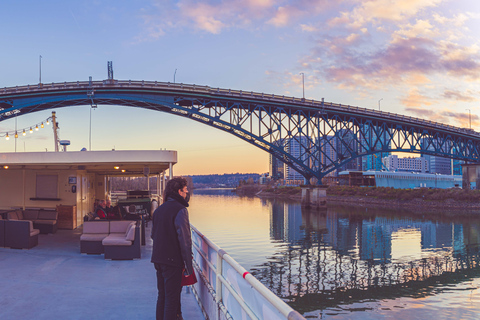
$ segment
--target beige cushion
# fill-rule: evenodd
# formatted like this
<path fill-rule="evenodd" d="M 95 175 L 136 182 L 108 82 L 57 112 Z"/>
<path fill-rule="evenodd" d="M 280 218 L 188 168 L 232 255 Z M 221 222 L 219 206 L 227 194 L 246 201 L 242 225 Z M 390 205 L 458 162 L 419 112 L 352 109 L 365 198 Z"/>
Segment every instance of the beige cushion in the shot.
<path fill-rule="evenodd" d="M 38 210 L 37 210 L 28 209 L 23 212 L 23 219 L 26 220 L 31 220 L 33 221 L 38 219 Z"/>
<path fill-rule="evenodd" d="M 58 215 L 56 211 L 50 210 L 40 210 L 38 213 L 38 219 L 41 220 L 57 220 Z"/>
<path fill-rule="evenodd" d="M 37 229 L 34 229 L 30 231 L 30 236 L 34 236 L 39 234 L 41 232 Z"/>
<path fill-rule="evenodd" d="M 130 241 L 134 241 L 135 237 L 135 230 L 136 228 L 134 224 L 132 224 L 127 231 L 126 235 L 125 236 L 125 240 Z"/>
<path fill-rule="evenodd" d="M 36 225 L 37 224 L 50 225 L 55 225 L 57 222 L 57 220 L 35 220 Z"/>
<path fill-rule="evenodd" d="M 80 240 L 83 241 L 101 241 L 109 235 L 105 233 L 104 234 L 100 233 L 95 234 L 93 233 L 85 233 L 80 236 Z"/>
<path fill-rule="evenodd" d="M 109 222 L 107 221 L 88 221 L 83 223 L 83 233 L 104 233 L 108 234 L 109 232 Z"/>
<path fill-rule="evenodd" d="M 123 221 L 110 221 L 110 233 L 122 233 L 125 235 L 126 232 L 129 225 L 136 222 L 133 221 L 125 220 Z"/>
<path fill-rule="evenodd" d="M 7 215 L 7 219 L 10 220 L 19 220 L 18 216 L 16 211 L 12 211 L 14 212 L 9 212 Z"/>
<path fill-rule="evenodd" d="M 103 238 L 102 244 L 105 246 L 128 246 L 132 245 L 132 241 L 130 241 L 126 240 L 124 235 L 121 236 L 115 235 L 110 234 L 109 236 L 104 239 Z"/>

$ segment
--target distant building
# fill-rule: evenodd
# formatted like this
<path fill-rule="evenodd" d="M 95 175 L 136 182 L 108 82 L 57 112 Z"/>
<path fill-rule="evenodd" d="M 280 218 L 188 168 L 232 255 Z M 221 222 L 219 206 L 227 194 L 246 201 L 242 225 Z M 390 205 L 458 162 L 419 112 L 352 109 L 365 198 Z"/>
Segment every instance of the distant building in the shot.
<path fill-rule="evenodd" d="M 337 159 L 341 160 L 346 159 L 351 157 L 353 152 L 357 153 L 359 149 L 358 141 L 356 136 L 354 132 L 350 130 L 344 129 L 340 129 L 337 133 L 335 137 L 335 147 L 337 154 Z M 355 158 L 350 161 L 339 168 L 338 171 L 361 171 L 361 158 Z"/>
<path fill-rule="evenodd" d="M 465 164 L 465 161 L 456 159 L 452 159 L 452 164 L 453 170 L 452 174 L 455 175 L 462 175 L 462 165 Z"/>
<path fill-rule="evenodd" d="M 365 172 L 364 175 L 375 175 L 375 183 L 377 187 L 392 187 L 398 189 L 429 188 L 438 188 L 443 189 L 456 187 L 460 187 L 462 184 L 462 176 L 447 175 L 424 173 L 400 172 L 387 172 L 389 171 L 381 172 L 376 171 L 374 172 Z"/>
<path fill-rule="evenodd" d="M 359 138 L 361 146 L 360 152 L 363 153 L 367 152 L 366 147 L 370 147 L 374 150 L 378 150 L 379 151 L 389 147 L 389 139 L 386 135 L 380 136 L 378 135 L 375 127 L 370 124 L 365 124 L 360 128 L 360 133 Z M 366 171 L 370 170 L 379 171 L 383 168 L 382 163 L 382 159 L 390 155 L 390 152 L 377 152 L 379 153 L 362 156 L 361 161 L 362 170 Z"/>
<path fill-rule="evenodd" d="M 280 180 L 284 179 L 285 175 L 285 164 L 280 160 L 270 154 L 269 161 L 270 159 L 269 168 L 269 173 L 272 180 Z M 281 139 L 274 142 L 275 145 L 282 149 L 284 148 L 284 139 Z"/>
<path fill-rule="evenodd" d="M 322 136 L 319 140 L 320 149 L 322 150 L 320 157 L 321 166 L 324 168 L 331 165 L 337 158 L 337 153 L 335 149 L 335 137 L 330 135 L 325 135 L 327 136 Z M 326 176 L 335 176 L 337 175 L 337 171 L 333 171 Z"/>
<path fill-rule="evenodd" d="M 425 158 L 421 157 L 414 158 L 412 157 L 404 158 L 400 158 L 396 155 L 390 155 L 382 159 L 384 165 L 388 171 L 419 172 L 423 173 L 428 172 L 428 162 Z"/>
<path fill-rule="evenodd" d="M 288 153 L 297 159 L 301 160 L 302 162 L 306 162 L 307 160 L 308 151 L 311 149 L 311 143 L 307 137 L 296 137 L 294 138 L 286 139 L 285 148 Z M 304 176 L 295 170 L 291 167 L 287 165 L 285 168 L 285 179 L 288 184 L 302 184 L 304 181 Z"/>
<path fill-rule="evenodd" d="M 452 163 L 451 159 L 443 157 L 435 156 L 428 154 L 422 153 L 421 155 L 428 161 L 429 169 L 429 173 L 435 173 L 448 175 L 452 174 Z M 420 139 L 420 143 L 422 150 L 437 151 L 442 151 L 445 153 L 449 153 L 450 148 L 450 144 L 447 140 L 442 144 L 438 141 L 425 138 Z"/>

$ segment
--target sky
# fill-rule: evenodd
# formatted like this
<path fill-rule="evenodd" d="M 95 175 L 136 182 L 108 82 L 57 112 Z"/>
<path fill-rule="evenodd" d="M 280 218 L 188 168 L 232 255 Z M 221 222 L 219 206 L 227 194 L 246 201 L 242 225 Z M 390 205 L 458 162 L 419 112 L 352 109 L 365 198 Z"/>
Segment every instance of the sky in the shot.
<path fill-rule="evenodd" d="M 114 79 L 124 80 L 173 81 L 184 83 L 302 97 L 302 72 L 306 98 L 381 110 L 435 121 L 452 125 L 480 130 L 480 27 L 480 2 L 475 0 L 336 0 L 222 0 L 199 1 L 195 0 L 127 0 L 30 1 L 0 1 L 0 88 L 39 83 L 40 79 L 44 83 L 72 81 L 103 80 L 107 78 L 107 61 L 113 61 Z M 94 110 L 84 106 L 55 109 L 60 127 L 60 138 L 70 140 L 69 150 L 75 151 L 91 145 L 91 150 L 178 150 L 178 162 L 173 171 L 178 175 L 268 172 L 269 157 L 267 153 L 227 133 L 187 119 L 164 113 L 133 108 L 100 105 Z M 54 151 L 52 129 L 42 129 L 19 139 L 0 140 L 0 152 Z M 51 110 L 18 117 L 17 128 L 28 128 L 51 116 Z M 0 133 L 15 130 L 15 120 L 0 121 Z"/>

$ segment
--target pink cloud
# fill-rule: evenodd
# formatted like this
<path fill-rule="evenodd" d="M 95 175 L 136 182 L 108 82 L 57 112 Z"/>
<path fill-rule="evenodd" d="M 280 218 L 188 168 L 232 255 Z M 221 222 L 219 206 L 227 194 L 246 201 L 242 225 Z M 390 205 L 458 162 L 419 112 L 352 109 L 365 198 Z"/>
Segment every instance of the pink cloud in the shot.
<path fill-rule="evenodd" d="M 455 90 L 452 90 L 446 89 L 443 94 L 444 98 L 458 101 L 467 102 L 471 102 L 476 101 L 479 99 L 474 97 L 472 92 L 467 92 L 463 93 Z"/>
<path fill-rule="evenodd" d="M 438 111 L 439 110 L 432 110 L 431 108 L 413 107 L 406 107 L 406 111 L 407 111 L 420 118 L 430 119 L 430 120 L 462 127 L 467 128 L 470 126 L 470 119 L 472 127 L 476 127 L 480 125 L 480 118 L 475 114 L 470 114 L 470 116 L 468 112 L 460 112 L 448 110 L 446 109 Z"/>
<path fill-rule="evenodd" d="M 179 0 L 176 5 L 168 4 L 158 0 L 157 5 L 158 11 L 145 13 L 143 17 L 148 30 L 153 38 L 157 38 L 170 29 L 186 29 L 191 28 L 210 33 L 217 34 L 228 28 L 244 28 L 249 27 L 253 29 L 266 25 L 273 26 L 278 28 L 289 26 L 303 18 L 310 18 L 338 4 L 333 4 L 327 0 L 286 0 L 282 1 L 272 0 L 225 0 L 221 1 L 207 0 Z"/>

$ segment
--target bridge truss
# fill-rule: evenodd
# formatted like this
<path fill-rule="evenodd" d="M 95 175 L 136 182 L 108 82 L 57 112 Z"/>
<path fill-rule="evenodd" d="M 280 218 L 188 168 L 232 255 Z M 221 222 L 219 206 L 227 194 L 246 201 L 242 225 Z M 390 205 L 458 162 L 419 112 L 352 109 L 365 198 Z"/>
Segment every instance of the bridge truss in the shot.
<path fill-rule="evenodd" d="M 411 152 L 477 162 L 480 158 L 480 134 L 471 130 L 391 113 L 321 101 L 309 100 L 276 95 L 192 85 L 139 81 L 122 81 L 110 79 L 104 81 L 70 82 L 32 85 L 0 89 L 0 121 L 8 119 L 17 114 L 23 114 L 60 107 L 90 105 L 112 105 L 137 107 L 169 113 L 194 120 L 232 134 L 269 153 L 301 174 L 309 182 L 312 178 L 318 183 L 332 171 L 343 168 L 348 163 L 364 156 L 390 152 Z"/>

